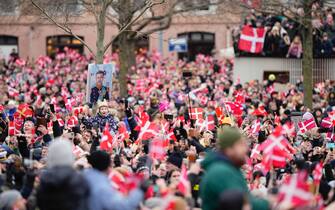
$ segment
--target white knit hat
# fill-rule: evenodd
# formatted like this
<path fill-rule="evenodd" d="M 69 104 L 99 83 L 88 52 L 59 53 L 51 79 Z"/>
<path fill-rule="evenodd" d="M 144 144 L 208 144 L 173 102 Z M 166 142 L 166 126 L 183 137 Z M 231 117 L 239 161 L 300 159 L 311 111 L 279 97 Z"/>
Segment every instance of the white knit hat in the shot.
<path fill-rule="evenodd" d="M 73 166 L 75 159 L 73 152 L 73 146 L 68 139 L 59 138 L 54 140 L 51 144 L 48 149 L 47 162 L 47 166 L 50 168 L 56 166 Z"/>

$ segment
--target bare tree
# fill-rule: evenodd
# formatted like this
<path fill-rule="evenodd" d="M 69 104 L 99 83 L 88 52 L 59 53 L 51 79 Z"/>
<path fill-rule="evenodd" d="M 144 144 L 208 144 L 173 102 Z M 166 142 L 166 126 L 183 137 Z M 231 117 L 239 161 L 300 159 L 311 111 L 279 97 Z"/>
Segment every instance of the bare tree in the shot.
<path fill-rule="evenodd" d="M 322 5 L 326 5 L 329 7 L 335 7 L 334 1 L 330 0 L 267 0 L 263 0 L 259 6 L 260 7 L 254 8 L 244 4 L 241 4 L 242 7 L 248 9 L 248 10 L 253 9 L 259 12 L 272 15 L 280 15 L 284 16 L 290 20 L 295 22 L 299 24 L 299 30 L 301 34 L 302 38 L 303 49 L 302 68 L 303 77 L 304 95 L 304 105 L 309 108 L 312 108 L 313 104 L 313 41 L 313 29 L 312 22 L 314 14 L 322 11 L 323 7 L 316 7 L 312 5 L 315 3 Z"/>
<path fill-rule="evenodd" d="M 138 38 L 149 35 L 155 32 L 169 28 L 172 22 L 174 15 L 180 14 L 204 8 L 205 7 L 227 3 L 233 4 L 234 0 L 61 0 L 57 1 L 47 0 L 30 0 L 33 6 L 37 8 L 41 13 L 46 18 L 62 30 L 78 39 L 95 57 L 96 63 L 102 63 L 104 54 L 116 39 L 120 47 L 120 72 L 119 76 L 120 90 L 120 96 L 127 96 L 127 83 L 126 78 L 128 71 L 132 65 L 135 65 L 135 43 Z M 88 14 L 92 15 L 95 20 L 97 29 L 96 52 L 93 52 L 92 48 L 71 29 L 70 21 L 73 16 L 87 15 Z M 114 24 L 118 29 L 118 33 L 111 38 L 110 41 L 104 44 L 106 22 Z M 76 14 L 67 9 L 70 2 L 74 2 L 82 6 L 80 13 Z M 49 2 L 58 2 L 52 4 Z"/>
<path fill-rule="evenodd" d="M 144 5 L 146 1 L 142 0 L 124 0 L 120 1 L 116 1 L 112 3 L 112 7 L 107 16 L 110 21 L 118 26 L 119 30 L 124 29 L 124 30 L 118 37 L 118 44 L 120 48 L 120 87 L 126 87 L 126 79 L 127 73 L 131 66 L 135 65 L 135 43 L 138 38 L 147 36 L 153 33 L 167 29 L 171 26 L 173 18 L 176 15 L 198 10 L 211 6 L 227 4 L 233 5 L 234 0 L 173 0 L 165 1 L 156 7 L 150 7 L 136 22 L 130 23 L 133 18 Z M 121 96 L 127 95 L 126 88 L 121 88 Z"/>

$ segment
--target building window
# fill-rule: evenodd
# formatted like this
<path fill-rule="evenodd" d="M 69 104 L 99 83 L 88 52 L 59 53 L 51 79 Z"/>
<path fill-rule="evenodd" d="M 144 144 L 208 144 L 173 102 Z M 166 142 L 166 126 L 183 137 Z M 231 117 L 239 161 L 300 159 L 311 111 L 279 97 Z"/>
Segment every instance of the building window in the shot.
<path fill-rule="evenodd" d="M 206 15 L 215 14 L 217 9 L 217 5 L 209 5 L 212 3 L 216 2 L 216 0 L 194 0 L 190 1 L 182 2 L 176 6 L 176 10 L 190 10 L 190 12 L 187 12 L 187 14 L 192 15 Z"/>
<path fill-rule="evenodd" d="M 196 57 L 196 55 L 201 54 L 208 55 L 212 55 L 212 53 L 215 47 L 215 35 L 214 33 L 204 32 L 190 32 L 186 33 L 178 34 L 178 38 L 187 38 L 188 52 L 182 53 L 178 53 L 179 60 L 180 59 L 186 59 L 190 61 L 194 61 Z"/>
<path fill-rule="evenodd" d="M 0 16 L 3 15 L 1 16 L 12 15 L 16 15 L 18 11 L 18 1 L 16 0 L 0 0 Z"/>
<path fill-rule="evenodd" d="M 56 36 L 48 36 L 46 40 L 47 46 L 47 55 L 53 57 L 55 56 L 57 52 L 61 52 L 63 51 L 65 47 L 76 50 L 78 53 L 83 54 L 84 50 L 84 46 L 79 40 L 72 36 L 68 35 L 58 35 Z M 79 37 L 84 40 L 84 37 L 80 36 Z"/>
<path fill-rule="evenodd" d="M 65 15 L 74 16 L 80 14 L 83 8 L 83 5 L 78 1 L 80 0 L 59 0 L 55 1 L 52 1 L 42 2 L 41 5 L 43 8 L 46 8 L 47 12 L 53 16 L 60 16 Z"/>
<path fill-rule="evenodd" d="M 0 35 L 0 57 L 5 57 L 3 58 L 7 59 L 11 56 L 16 57 L 18 56 L 18 37 L 14 36 L 2 35 Z"/>

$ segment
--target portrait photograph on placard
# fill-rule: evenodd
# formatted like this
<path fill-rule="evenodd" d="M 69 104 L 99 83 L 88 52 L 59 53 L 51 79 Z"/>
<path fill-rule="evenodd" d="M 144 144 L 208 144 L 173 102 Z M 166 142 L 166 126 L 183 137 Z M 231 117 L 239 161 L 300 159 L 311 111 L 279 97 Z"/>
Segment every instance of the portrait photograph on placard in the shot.
<path fill-rule="evenodd" d="M 99 101 L 107 100 L 107 101 L 111 99 L 112 80 L 114 69 L 114 65 L 112 64 L 89 64 L 88 69 L 87 90 L 86 97 L 86 101 L 92 105 L 96 104 Z"/>

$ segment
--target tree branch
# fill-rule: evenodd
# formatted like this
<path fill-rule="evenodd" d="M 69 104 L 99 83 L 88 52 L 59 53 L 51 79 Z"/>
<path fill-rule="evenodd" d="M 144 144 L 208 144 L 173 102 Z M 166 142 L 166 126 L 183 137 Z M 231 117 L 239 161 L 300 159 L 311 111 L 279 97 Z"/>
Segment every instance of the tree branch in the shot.
<path fill-rule="evenodd" d="M 118 34 L 104 47 L 104 52 L 108 51 L 107 50 L 112 44 L 117 37 L 128 29 L 128 27 L 134 24 L 148 9 L 152 7 L 157 5 L 162 4 L 166 1 L 165 0 L 161 0 L 158 2 L 154 3 L 151 1 L 148 3 L 140 13 L 138 16 L 121 28 L 120 29 Z"/>
<path fill-rule="evenodd" d="M 73 36 L 81 42 L 95 57 L 95 54 L 92 49 L 88 46 L 86 42 L 77 35 L 76 34 L 72 32 L 71 28 L 70 28 L 67 26 L 63 25 L 59 23 L 54 19 L 42 8 L 32 0 L 31 1 L 31 3 L 39 10 L 54 24 L 65 32 Z"/>

